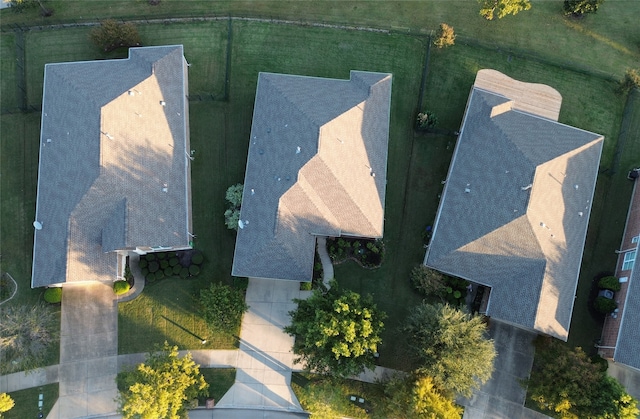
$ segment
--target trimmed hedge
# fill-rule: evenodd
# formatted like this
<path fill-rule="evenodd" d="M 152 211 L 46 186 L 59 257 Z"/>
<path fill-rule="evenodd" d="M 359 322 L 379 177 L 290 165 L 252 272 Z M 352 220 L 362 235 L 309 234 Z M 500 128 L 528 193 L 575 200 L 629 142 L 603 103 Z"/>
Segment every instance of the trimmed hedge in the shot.
<path fill-rule="evenodd" d="M 169 265 L 173 267 L 179 264 L 179 259 L 176 257 L 172 257 L 169 261 Z"/>
<path fill-rule="evenodd" d="M 608 314 L 614 311 L 618 306 L 615 300 L 607 298 L 603 296 L 598 296 L 594 301 L 594 309 L 599 312 L 603 314 Z"/>
<path fill-rule="evenodd" d="M 182 267 L 183 266 L 178 265 L 174 265 L 172 269 L 172 274 L 175 275 L 179 275 L 181 271 Z"/>
<path fill-rule="evenodd" d="M 614 276 L 608 276 L 601 278 L 598 282 L 598 286 L 602 289 L 606 289 L 614 291 L 618 291 L 621 289 L 621 285 L 618 278 Z"/>
<path fill-rule="evenodd" d="M 169 261 L 165 259 L 160 261 L 160 268 L 163 269 L 167 269 L 165 268 L 169 267 Z"/>
<path fill-rule="evenodd" d="M 150 273 L 154 273 L 158 271 L 160 266 L 158 262 L 154 261 L 153 261 L 149 263 L 149 271 Z"/>
<path fill-rule="evenodd" d="M 200 252 L 194 253 L 191 259 L 191 263 L 197 265 L 201 265 L 204 260 L 203 254 Z"/>
<path fill-rule="evenodd" d="M 184 267 L 182 268 L 181 269 L 179 276 L 184 279 L 188 278 L 189 274 L 189 268 Z"/>
<path fill-rule="evenodd" d="M 168 266 L 163 271 L 165 276 L 169 277 L 173 275 L 173 268 L 172 268 Z"/>
<path fill-rule="evenodd" d="M 128 282 L 123 280 L 120 280 L 113 283 L 113 289 L 115 294 L 117 295 L 121 295 L 126 293 L 130 290 L 130 286 Z"/>
<path fill-rule="evenodd" d="M 47 288 L 44 294 L 44 300 L 49 303 L 53 304 L 58 303 L 60 303 L 62 298 L 62 288 L 60 287 L 50 287 L 52 288 Z"/>
<path fill-rule="evenodd" d="M 199 274 L 200 272 L 200 268 L 196 265 L 194 264 L 189 267 L 189 273 L 191 276 L 195 276 Z"/>
<path fill-rule="evenodd" d="M 138 265 L 141 269 L 142 269 L 148 266 L 148 262 L 146 258 L 140 258 Z"/>

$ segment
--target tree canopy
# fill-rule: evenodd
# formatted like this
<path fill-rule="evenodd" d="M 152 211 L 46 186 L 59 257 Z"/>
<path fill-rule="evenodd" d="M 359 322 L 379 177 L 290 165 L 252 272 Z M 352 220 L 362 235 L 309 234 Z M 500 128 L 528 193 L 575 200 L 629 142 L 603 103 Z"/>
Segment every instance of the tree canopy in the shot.
<path fill-rule="evenodd" d="M 527 383 L 528 387 L 528 397 L 535 402 L 542 411 L 564 419 L 629 419 L 636 418 L 640 412 L 637 407 L 637 401 L 627 394 L 622 386 L 614 379 L 606 374 L 606 364 L 594 363 L 581 348 L 570 349 L 565 345 L 551 338 L 539 338 L 536 342 L 536 356 L 530 378 Z"/>
<path fill-rule="evenodd" d="M 462 415 L 462 409 L 455 404 L 453 400 L 442 393 L 435 385 L 432 378 L 427 376 L 419 377 L 420 376 L 409 375 L 408 377 L 394 376 L 390 381 L 385 384 L 385 392 L 389 398 L 389 402 L 387 406 L 390 414 L 390 418 L 397 419 L 460 419 Z"/>
<path fill-rule="evenodd" d="M 34 305 L 11 306 L 3 309 L 3 317 L 0 323 L 0 350 L 3 354 L 3 361 L 0 365 L 0 373 L 8 373 L 33 369 L 44 365 L 52 344 L 57 342 L 59 330 L 58 319 L 58 312 L 50 306 L 39 303 Z"/>
<path fill-rule="evenodd" d="M 10 410 L 14 407 L 15 403 L 11 396 L 6 393 L 0 393 L 0 418 L 2 417 L 2 413 L 6 412 Z"/>
<path fill-rule="evenodd" d="M 454 45 L 456 36 L 454 32 L 454 28 L 449 25 L 445 23 L 441 23 L 437 32 L 436 33 L 436 37 L 434 41 L 434 45 L 439 48 L 447 47 Z"/>
<path fill-rule="evenodd" d="M 221 283 L 212 283 L 209 288 L 200 291 L 200 302 L 205 321 L 210 328 L 214 330 L 220 330 L 224 332 L 231 333 L 235 332 L 240 325 L 243 313 L 248 309 L 243 293 L 238 290 Z"/>
<path fill-rule="evenodd" d="M 434 384 L 439 388 L 457 395 L 470 396 L 473 390 L 489 380 L 493 372 L 493 364 L 496 354 L 493 341 L 486 337 L 486 326 L 481 317 L 472 315 L 446 304 L 428 304 L 424 302 L 412 310 L 403 329 L 407 336 L 409 344 L 421 365 L 417 372 L 422 375 L 432 377 Z"/>
<path fill-rule="evenodd" d="M 158 418 L 175 419 L 186 418 L 185 402 L 207 394 L 208 385 L 200 373 L 198 365 L 193 361 L 190 352 L 180 359 L 178 355 L 178 348 L 165 343 L 161 350 L 149 354 L 145 362 L 141 364 L 133 371 L 123 372 L 118 375 L 119 400 L 120 406 L 119 410 L 124 419 L 154 419 Z"/>
<path fill-rule="evenodd" d="M 370 296 L 363 297 L 357 293 L 340 288 L 334 279 L 329 290 L 324 293 L 316 289 L 307 300 L 295 300 L 298 305 L 297 309 L 289 313 L 292 319 L 291 325 L 285 328 L 285 332 L 295 337 L 294 353 L 300 357 L 296 361 L 303 361 L 307 370 L 319 373 L 345 377 L 355 375 L 367 368 L 373 368 L 378 345 L 382 342 L 380 335 L 384 327 L 383 321 L 386 315 L 377 309 Z"/>
<path fill-rule="evenodd" d="M 120 47 L 128 47 L 141 45 L 141 41 L 136 27 L 131 23 L 119 23 L 112 19 L 108 19 L 101 22 L 100 26 L 95 28 L 91 31 L 89 36 L 92 42 L 105 51 L 110 51 Z"/>
<path fill-rule="evenodd" d="M 564 4 L 563 6 L 565 14 L 579 16 L 588 13 L 595 13 L 604 0 L 564 0 Z"/>
<path fill-rule="evenodd" d="M 488 20 L 492 20 L 496 17 L 500 19 L 510 14 L 515 15 L 521 11 L 530 9 L 531 5 L 529 0 L 478 0 L 481 5 L 480 15 L 484 17 Z"/>

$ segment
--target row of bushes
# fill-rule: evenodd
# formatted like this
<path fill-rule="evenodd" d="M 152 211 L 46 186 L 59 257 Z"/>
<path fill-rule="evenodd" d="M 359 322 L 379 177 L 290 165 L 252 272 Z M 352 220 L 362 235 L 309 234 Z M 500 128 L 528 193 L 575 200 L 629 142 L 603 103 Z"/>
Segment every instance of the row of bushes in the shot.
<path fill-rule="evenodd" d="M 598 294 L 593 302 L 593 306 L 596 311 L 602 314 L 608 314 L 613 312 L 618 308 L 618 304 L 613 297 L 615 292 L 620 291 L 621 285 L 618 278 L 614 276 L 606 276 L 599 279 L 597 283 L 598 289 Z"/>
<path fill-rule="evenodd" d="M 173 251 L 167 252 L 151 253 L 141 256 L 139 262 L 139 267 L 147 282 L 152 283 L 158 280 L 169 277 L 179 277 L 185 279 L 196 276 L 200 273 L 202 263 L 204 262 L 204 256 L 200 251 L 194 250 L 186 250 L 182 251 Z"/>
<path fill-rule="evenodd" d="M 410 275 L 410 281 L 413 287 L 420 293 L 425 296 L 436 296 L 454 306 L 459 306 L 464 305 L 468 287 L 470 283 L 463 279 L 449 276 L 427 267 L 423 265 L 418 265 L 412 271 Z"/>

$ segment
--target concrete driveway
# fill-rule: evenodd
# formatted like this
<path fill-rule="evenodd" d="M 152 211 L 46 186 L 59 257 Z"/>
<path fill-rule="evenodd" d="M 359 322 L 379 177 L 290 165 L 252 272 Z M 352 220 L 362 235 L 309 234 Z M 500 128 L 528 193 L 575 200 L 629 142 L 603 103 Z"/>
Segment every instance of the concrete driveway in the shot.
<path fill-rule="evenodd" d="M 520 381 L 529 377 L 533 362 L 535 350 L 532 343 L 537 334 L 491 319 L 489 334 L 494 339 L 497 355 L 494 365 L 494 372 L 492 378 L 473 394 L 472 398 L 459 400 L 460 404 L 465 405 L 465 411 L 463 419 L 539 419 L 548 418 L 547 416 L 523 407 L 526 396 L 526 390 L 521 386 Z"/>

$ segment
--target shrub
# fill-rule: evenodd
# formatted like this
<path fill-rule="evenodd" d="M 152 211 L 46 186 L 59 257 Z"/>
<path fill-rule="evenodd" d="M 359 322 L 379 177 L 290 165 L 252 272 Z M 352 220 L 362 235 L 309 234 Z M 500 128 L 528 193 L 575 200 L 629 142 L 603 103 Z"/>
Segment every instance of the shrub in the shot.
<path fill-rule="evenodd" d="M 190 276 L 197 276 L 200 272 L 200 268 L 196 265 L 192 265 L 188 268 Z"/>
<path fill-rule="evenodd" d="M 441 295 L 444 290 L 444 275 L 437 271 L 429 268 L 423 265 L 418 265 L 411 270 L 410 279 L 411 283 L 417 291 L 426 296 L 435 295 Z"/>
<path fill-rule="evenodd" d="M 189 277 L 189 268 L 183 267 L 182 267 L 179 275 L 180 275 L 181 278 L 185 279 Z"/>
<path fill-rule="evenodd" d="M 121 47 L 139 46 L 141 42 L 140 37 L 136 28 L 132 23 L 119 23 L 112 19 L 108 19 L 103 21 L 100 26 L 93 29 L 90 34 L 91 41 L 104 51 L 108 52 Z"/>
<path fill-rule="evenodd" d="M 164 269 L 164 275 L 168 277 L 172 276 L 173 272 L 173 268 L 168 266 Z"/>
<path fill-rule="evenodd" d="M 145 259 L 150 262 L 156 260 L 157 258 L 155 254 L 151 253 L 144 255 L 144 257 Z"/>
<path fill-rule="evenodd" d="M 130 290 L 130 286 L 128 282 L 123 280 L 119 280 L 113 283 L 113 289 L 115 294 L 117 295 L 121 295 L 126 293 Z"/>
<path fill-rule="evenodd" d="M 154 282 L 156 278 L 155 277 L 155 273 L 151 273 L 151 272 L 146 275 L 145 276 L 145 280 L 150 283 Z"/>
<path fill-rule="evenodd" d="M 146 268 L 141 269 L 142 276 L 146 277 L 149 272 L 149 269 L 145 267 Z"/>
<path fill-rule="evenodd" d="M 58 303 L 60 303 L 62 298 L 62 288 L 58 287 L 50 287 L 52 288 L 47 288 L 44 294 L 44 300 L 49 303 L 53 304 Z"/>
<path fill-rule="evenodd" d="M 454 45 L 456 36 L 453 28 L 445 23 L 441 23 L 439 28 L 436 34 L 436 38 L 434 41 L 434 45 L 439 48 L 447 47 Z"/>
<path fill-rule="evenodd" d="M 179 275 L 182 268 L 183 267 L 179 265 L 175 265 L 174 267 L 173 265 L 172 271 L 173 275 Z"/>
<path fill-rule="evenodd" d="M 158 271 L 160 266 L 158 262 L 157 261 L 153 261 L 149 263 L 149 272 L 154 273 Z"/>
<path fill-rule="evenodd" d="M 628 69 L 626 72 L 624 77 L 620 83 L 619 88 L 618 87 L 620 93 L 627 93 L 635 88 L 640 88 L 640 69 Z"/>
<path fill-rule="evenodd" d="M 179 264 L 179 259 L 175 256 L 170 259 L 169 260 L 169 265 L 173 267 Z"/>
<path fill-rule="evenodd" d="M 165 252 L 161 252 L 157 253 L 157 258 L 160 260 L 166 259 L 167 257 L 167 253 Z"/>
<path fill-rule="evenodd" d="M 148 266 L 148 262 L 146 258 L 140 258 L 138 265 L 140 269 L 146 268 Z"/>
<path fill-rule="evenodd" d="M 418 130 L 427 130 L 435 127 L 438 123 L 438 118 L 433 112 L 429 111 L 425 111 L 424 113 L 419 113 L 416 120 L 416 126 Z"/>
<path fill-rule="evenodd" d="M 613 276 L 608 276 L 601 278 L 598 282 L 598 286 L 602 289 L 606 289 L 614 291 L 618 291 L 621 289 L 621 285 L 617 277 Z"/>
<path fill-rule="evenodd" d="M 300 285 L 300 290 L 306 291 L 310 291 L 312 288 L 312 282 L 301 282 Z"/>
<path fill-rule="evenodd" d="M 191 262 L 192 264 L 199 265 L 203 263 L 204 259 L 203 255 L 201 252 L 197 252 L 192 255 Z"/>
<path fill-rule="evenodd" d="M 615 300 L 607 298 L 603 296 L 598 296 L 594 301 L 594 309 L 599 312 L 603 314 L 607 314 L 613 312 L 618 306 Z"/>
<path fill-rule="evenodd" d="M 156 279 L 163 279 L 165 277 L 164 272 L 163 270 L 159 270 L 154 274 Z"/>
<path fill-rule="evenodd" d="M 169 267 L 169 261 L 165 259 L 161 260 L 160 261 L 160 268 L 163 269 L 167 269 L 165 268 Z"/>
<path fill-rule="evenodd" d="M 596 13 L 600 5 L 602 4 L 604 0 L 564 0 L 563 8 L 566 15 L 572 15 L 578 17 L 584 14 L 589 13 Z"/>
<path fill-rule="evenodd" d="M 209 327 L 213 330 L 220 330 L 231 333 L 235 331 L 239 326 L 243 314 L 248 308 L 242 292 L 221 283 L 212 283 L 210 288 L 201 290 L 200 295 L 200 303 L 204 318 Z"/>
<path fill-rule="evenodd" d="M 232 277 L 233 287 L 244 292 L 247 289 L 248 285 L 248 278 L 246 277 Z"/>

